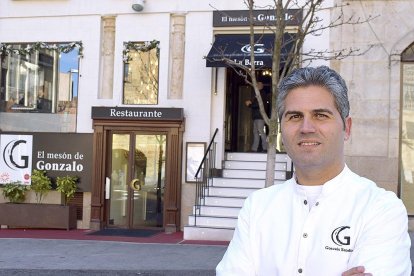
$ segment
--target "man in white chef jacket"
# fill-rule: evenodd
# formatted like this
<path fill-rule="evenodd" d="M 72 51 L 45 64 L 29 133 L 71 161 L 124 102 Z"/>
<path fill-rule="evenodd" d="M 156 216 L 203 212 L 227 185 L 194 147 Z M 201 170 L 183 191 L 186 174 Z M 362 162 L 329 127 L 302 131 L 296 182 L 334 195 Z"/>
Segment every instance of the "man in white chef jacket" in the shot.
<path fill-rule="evenodd" d="M 403 204 L 394 193 L 377 187 L 375 183 L 352 172 L 344 162 L 344 142 L 350 138 L 352 123 L 345 81 L 333 70 L 325 66 L 297 69 L 280 82 L 277 107 L 281 128 L 282 138 L 286 151 L 293 161 L 295 172 L 293 177 L 284 183 L 254 192 L 246 201 L 240 212 L 235 233 L 226 253 L 216 269 L 217 276 L 245 276 L 249 275 L 272 276 L 288 276 L 292 275 L 309 276 L 363 276 L 409 276 L 411 272 L 410 249 L 410 240 L 407 230 L 407 213 Z"/>

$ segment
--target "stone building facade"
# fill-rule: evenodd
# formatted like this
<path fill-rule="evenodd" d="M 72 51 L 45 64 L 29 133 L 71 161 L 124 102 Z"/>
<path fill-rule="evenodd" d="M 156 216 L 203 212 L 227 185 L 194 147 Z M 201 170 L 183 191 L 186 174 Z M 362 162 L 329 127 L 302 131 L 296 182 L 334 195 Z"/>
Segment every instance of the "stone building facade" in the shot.
<path fill-rule="evenodd" d="M 336 0 L 334 4 L 338 6 L 344 6 L 344 18 L 351 16 L 367 22 L 353 25 L 344 25 L 331 31 L 330 38 L 330 44 L 333 49 L 350 48 L 365 50 L 369 49 L 366 53 L 339 61 L 332 61 L 331 66 L 340 72 L 348 83 L 351 106 L 351 115 L 353 119 L 353 129 L 351 138 L 346 147 L 346 159 L 348 166 L 358 173 L 375 181 L 381 187 L 393 191 L 402 198 L 410 215 L 414 215 L 414 199 L 412 173 L 414 169 L 412 160 L 411 133 L 412 112 L 411 103 L 411 94 L 413 84 L 412 73 L 412 55 L 414 39 L 414 22 L 410 19 L 414 9 L 414 2 L 409 0 L 405 1 L 385 1 L 366 0 L 356 1 Z M 339 8 L 331 14 L 339 16 Z M 410 220 L 410 227 L 413 228 L 413 224 Z"/>
<path fill-rule="evenodd" d="M 245 151 L 249 133 L 246 122 L 234 133 L 230 133 L 230 118 L 246 116 L 229 108 L 242 98 L 233 99 L 234 95 L 250 95 L 251 89 L 229 68 L 217 66 L 207 67 L 205 58 L 217 36 L 230 40 L 230 35 L 245 36 L 249 33 L 248 26 L 233 24 L 216 27 L 212 17 L 219 11 L 233 11 L 235 20 L 243 20 L 247 11 L 244 1 L 222 1 L 146 0 L 141 11 L 132 10 L 133 0 L 100 0 L 98 5 L 95 1 L 73 0 L 3 0 L 0 4 L 0 44 L 17 46 L 23 53 L 10 59 L 1 58 L 4 78 L 0 80 L 1 94 L 0 127 L 4 134 L 30 134 L 36 137 L 36 133 L 70 134 L 90 134 L 90 147 L 94 147 L 89 170 L 91 179 L 82 192 L 82 219 L 78 221 L 78 228 L 100 228 L 110 226 L 133 228 L 152 218 L 156 226 L 173 232 L 182 229 L 193 209 L 195 190 L 194 181 L 187 181 L 188 143 L 208 143 L 214 131 L 218 127 L 216 164 L 219 168 L 227 151 Z M 411 19 L 414 3 L 410 0 L 389 1 L 385 0 L 326 0 L 326 9 L 319 15 L 327 21 L 340 14 L 337 6 L 343 6 L 344 17 L 352 15 L 363 20 L 374 17 L 366 23 L 340 26 L 323 32 L 321 36 L 308 38 L 303 49 L 337 49 L 348 48 L 371 49 L 363 55 L 350 57 L 344 60 L 316 61 L 311 65 L 327 64 L 338 70 L 348 83 L 353 121 L 353 132 L 346 146 L 346 162 L 351 169 L 401 196 L 410 214 L 414 214 L 414 192 L 412 176 L 414 162 L 411 158 L 411 141 L 414 137 L 411 117 L 414 95 L 414 71 L 410 62 L 414 61 L 411 47 L 414 42 L 414 23 Z M 68 46 L 77 50 L 75 55 L 66 57 L 77 60 L 71 69 L 56 75 L 58 57 L 64 56 Z M 33 47 L 37 41 L 47 45 L 30 59 L 24 60 L 28 44 Z M 148 77 L 141 79 L 137 59 L 146 57 L 152 69 L 145 72 Z M 58 79 L 71 81 L 62 91 L 73 91 L 61 99 L 56 93 Z M 24 68 L 13 87 L 7 72 L 15 74 L 13 61 Z M 47 91 L 49 106 L 41 110 L 35 100 L 41 97 L 40 89 Z M 262 79 L 269 88 L 268 70 L 263 70 Z M 38 74 L 39 65 L 56 70 Z M 154 191 L 162 191 L 164 201 L 159 201 L 160 194 L 144 190 L 149 187 Z M 265 7 L 271 0 L 254 1 L 260 7 Z M 59 196 L 52 193 L 51 203 L 59 201 Z M 66 151 L 63 144 L 57 151 Z M 138 197 L 145 192 L 145 201 Z M 110 202 L 116 194 L 118 201 Z M 35 76 L 29 79 L 29 71 Z M 133 206 L 141 206 L 138 212 Z"/>

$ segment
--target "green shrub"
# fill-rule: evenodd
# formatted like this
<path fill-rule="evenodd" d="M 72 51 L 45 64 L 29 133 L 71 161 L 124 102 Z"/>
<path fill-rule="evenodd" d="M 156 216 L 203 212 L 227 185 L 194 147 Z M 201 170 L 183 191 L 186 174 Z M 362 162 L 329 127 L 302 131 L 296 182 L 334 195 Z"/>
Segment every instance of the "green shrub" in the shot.
<path fill-rule="evenodd" d="M 51 183 L 51 179 L 47 176 L 45 171 L 37 170 L 33 170 L 31 178 L 31 185 L 30 189 L 34 191 L 36 196 L 36 199 L 37 203 L 41 203 L 41 202 L 44 197 L 52 188 Z"/>
<path fill-rule="evenodd" d="M 56 182 L 57 186 L 56 190 L 61 192 L 64 196 L 64 205 L 68 205 L 69 200 L 74 197 L 75 193 L 77 189 L 77 183 L 78 177 L 76 176 L 72 176 L 66 175 L 68 176 L 61 177 L 57 177 L 57 178 Z"/>
<path fill-rule="evenodd" d="M 28 185 L 22 185 L 21 182 L 12 182 L 5 185 L 3 185 L 3 196 L 11 202 L 14 203 L 20 203 L 24 201 L 25 199 L 25 194 L 28 189 Z"/>

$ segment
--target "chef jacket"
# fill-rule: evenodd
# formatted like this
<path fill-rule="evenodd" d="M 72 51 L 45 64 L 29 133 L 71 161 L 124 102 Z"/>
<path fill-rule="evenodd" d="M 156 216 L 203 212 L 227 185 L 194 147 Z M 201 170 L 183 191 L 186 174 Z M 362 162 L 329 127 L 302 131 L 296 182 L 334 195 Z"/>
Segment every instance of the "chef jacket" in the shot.
<path fill-rule="evenodd" d="M 216 268 L 217 276 L 245 276 L 249 275 L 272 276 L 288 276 L 292 275 L 309 276 L 338 276 L 345 271 L 356 266 L 364 266 L 367 273 L 371 273 L 375 276 L 407 276 L 411 275 L 410 242 L 407 227 L 408 221 L 406 209 L 401 201 L 394 193 L 377 187 L 375 183 L 354 173 L 346 165 L 344 169 L 337 177 L 323 184 L 322 191 L 313 207 L 309 208 L 306 196 L 303 190 L 299 189 L 294 177 L 282 184 L 259 190 L 249 196 L 239 214 L 237 226 L 232 240 L 222 260 Z"/>

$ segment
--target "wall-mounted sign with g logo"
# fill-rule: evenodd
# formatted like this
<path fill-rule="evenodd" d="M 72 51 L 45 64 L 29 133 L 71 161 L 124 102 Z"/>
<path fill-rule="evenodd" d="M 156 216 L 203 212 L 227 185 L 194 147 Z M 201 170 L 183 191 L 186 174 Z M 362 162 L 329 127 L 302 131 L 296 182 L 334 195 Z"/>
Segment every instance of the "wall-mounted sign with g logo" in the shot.
<path fill-rule="evenodd" d="M 0 164 L 0 173 L 3 175 L 8 175 L 7 179 L 2 179 L 2 181 L 9 182 L 18 182 L 29 185 L 30 183 L 32 151 L 33 145 L 33 135 L 0 135 L 0 142 L 1 155 Z"/>
<path fill-rule="evenodd" d="M 350 245 L 350 236 L 348 235 L 346 230 L 351 228 L 348 226 L 340 226 L 333 231 L 331 235 L 331 238 L 334 243 L 339 246 L 348 245 Z"/>
<path fill-rule="evenodd" d="M 20 154 L 21 152 L 21 147 L 26 147 L 27 142 L 28 141 L 24 140 L 19 139 L 21 140 L 13 140 L 8 143 L 3 150 L 3 160 L 7 166 L 8 167 L 13 170 L 22 169 L 28 168 L 28 162 L 29 156 Z"/>

